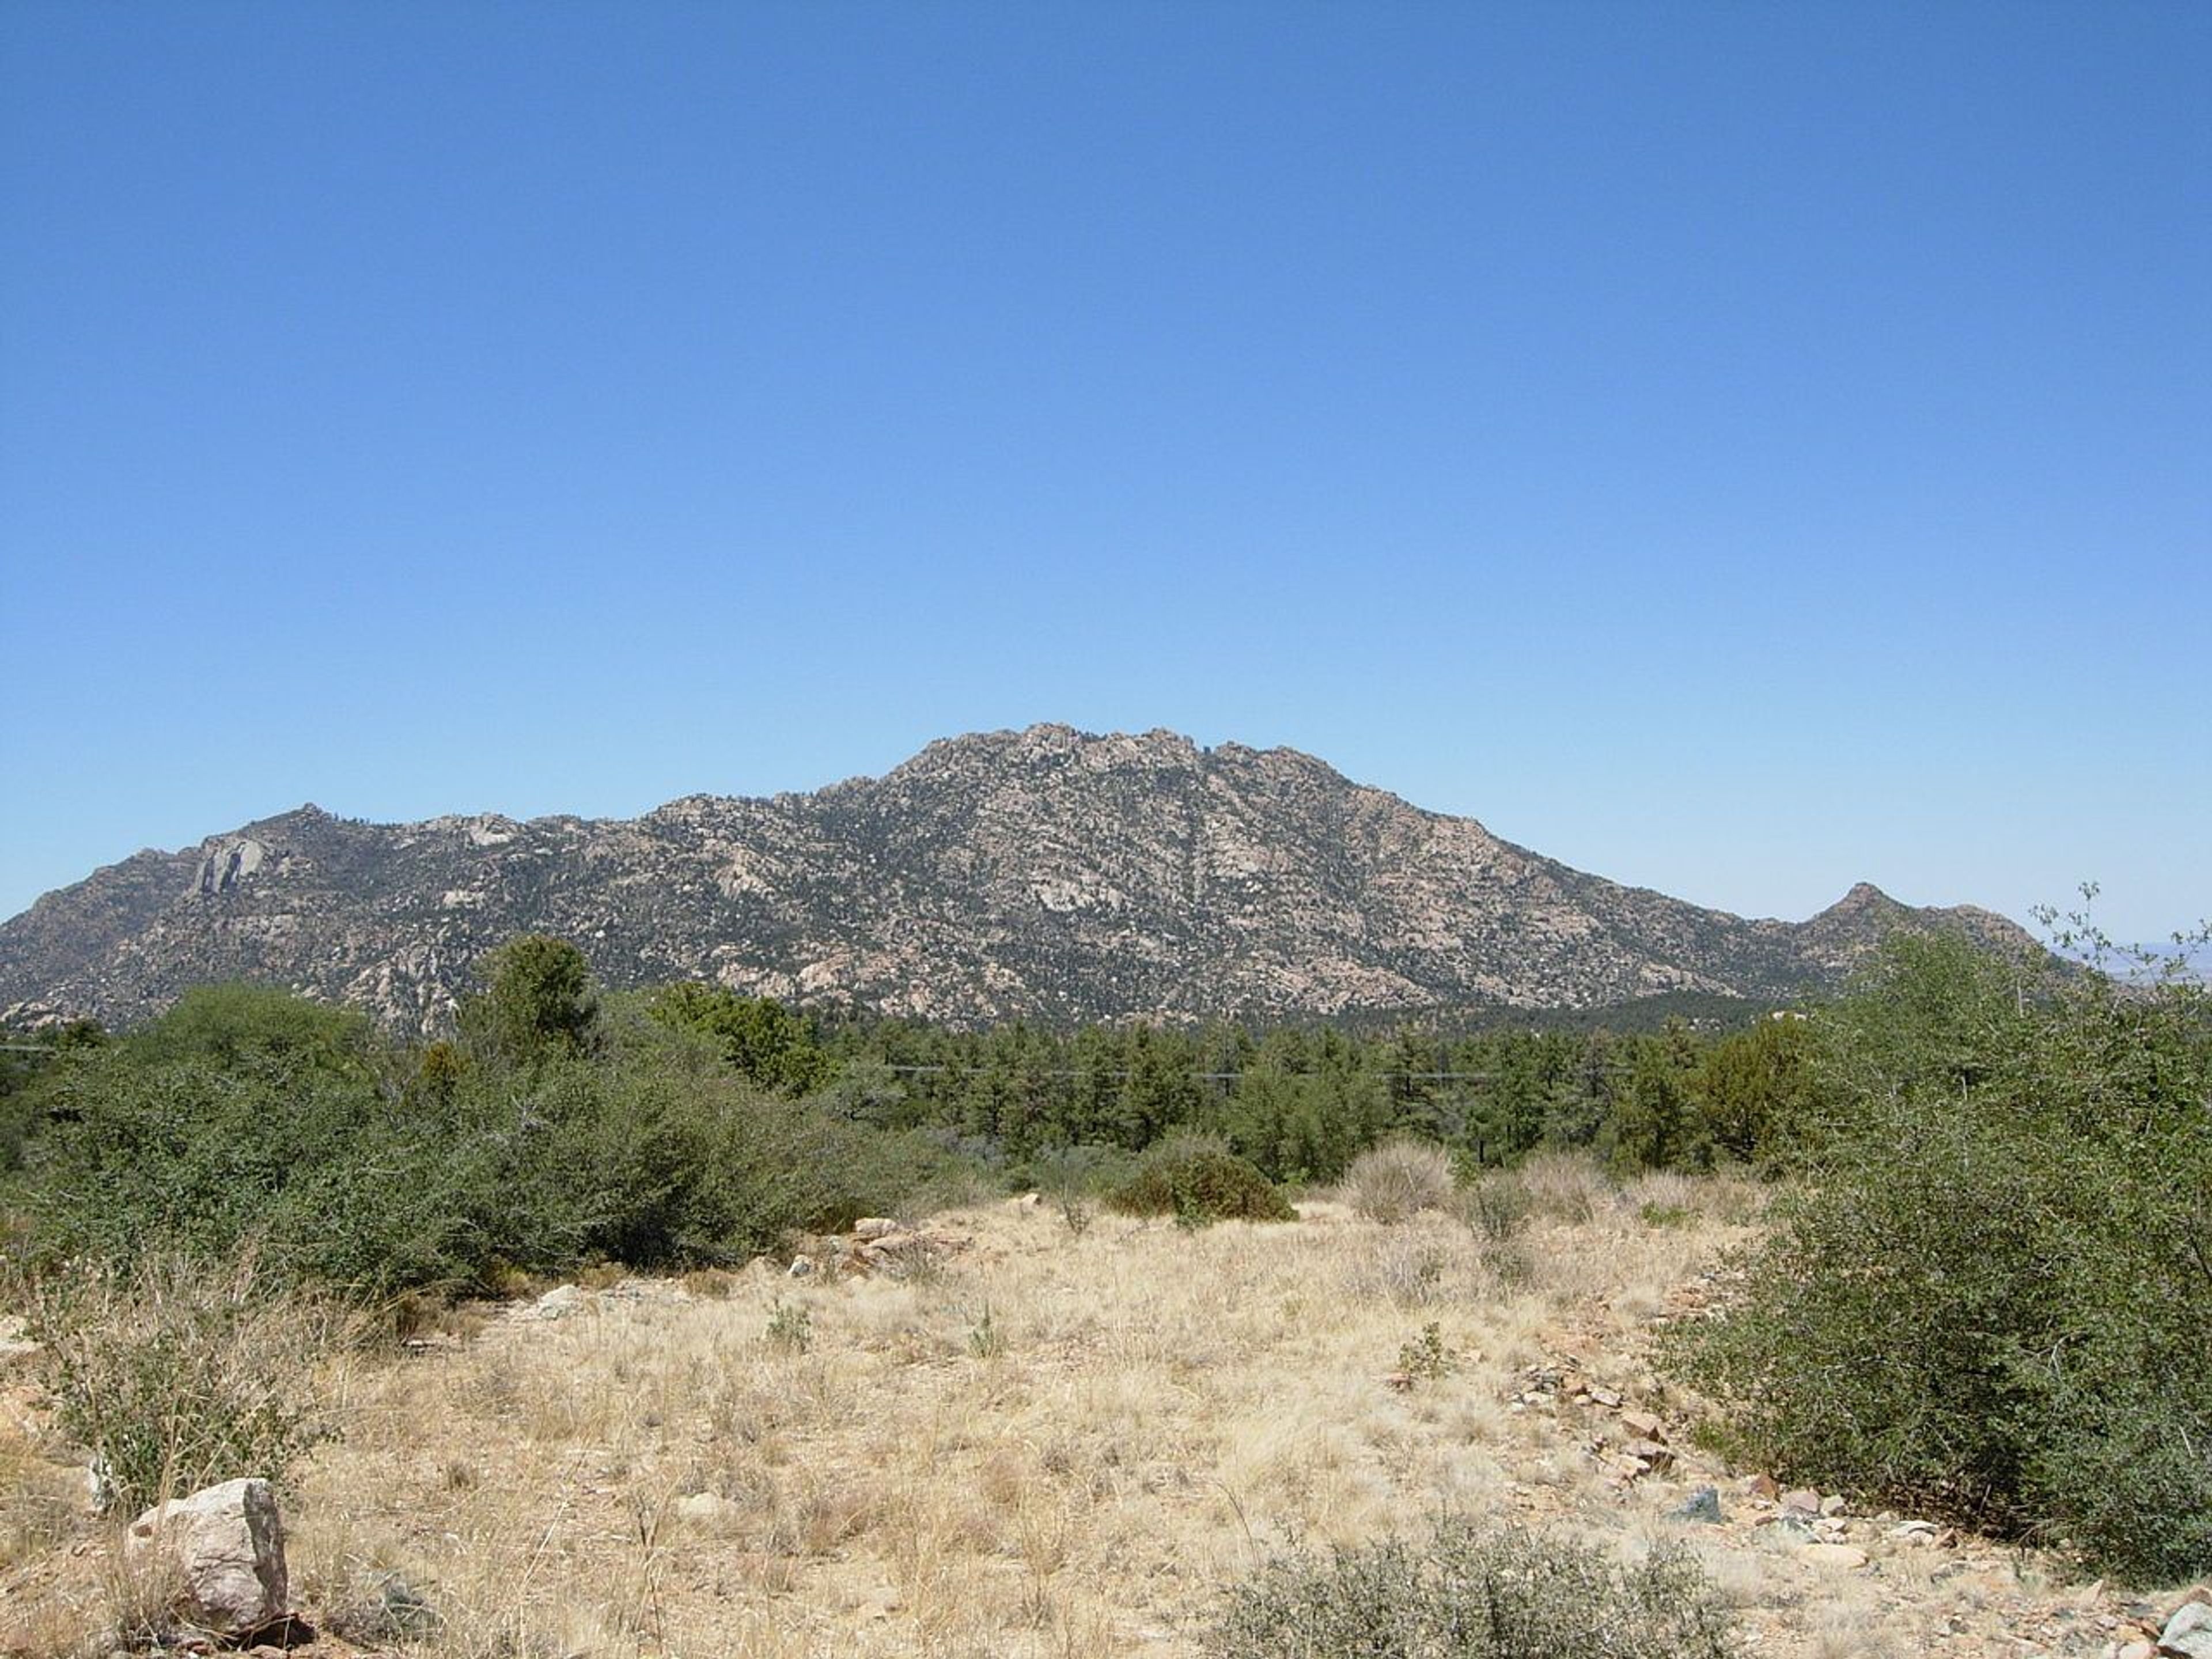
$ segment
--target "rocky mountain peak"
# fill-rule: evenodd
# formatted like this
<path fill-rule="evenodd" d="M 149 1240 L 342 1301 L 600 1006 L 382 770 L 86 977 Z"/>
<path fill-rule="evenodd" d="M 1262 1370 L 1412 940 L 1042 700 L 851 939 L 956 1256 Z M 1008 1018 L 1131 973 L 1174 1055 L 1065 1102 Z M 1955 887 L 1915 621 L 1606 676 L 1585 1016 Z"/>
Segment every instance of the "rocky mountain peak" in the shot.
<path fill-rule="evenodd" d="M 191 984 L 234 976 L 272 981 L 429 1029 L 446 1019 L 484 951 L 521 932 L 574 939 L 614 986 L 696 977 L 749 993 L 935 1018 L 1290 1018 L 1441 1010 L 1585 1008 L 1678 991 L 1774 1000 L 1833 982 L 1899 920 L 2024 938 L 1984 912 L 1911 912 L 1864 883 L 1807 924 L 1752 921 L 1602 880 L 1494 837 L 1475 820 L 1425 812 L 1291 748 L 1203 747 L 1172 731 L 1097 734 L 1047 723 L 937 741 L 886 775 L 768 799 L 689 795 L 631 821 L 464 814 L 392 826 L 335 818 L 313 806 L 102 870 L 0 927 L 0 1006 L 27 1001 L 127 1021 L 160 1007 Z"/>

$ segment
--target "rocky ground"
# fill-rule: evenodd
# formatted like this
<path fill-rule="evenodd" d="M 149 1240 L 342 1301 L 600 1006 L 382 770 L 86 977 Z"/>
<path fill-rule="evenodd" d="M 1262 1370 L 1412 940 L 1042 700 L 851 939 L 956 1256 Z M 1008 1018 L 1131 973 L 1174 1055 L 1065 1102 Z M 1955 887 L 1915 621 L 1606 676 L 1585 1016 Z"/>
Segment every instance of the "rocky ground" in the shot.
<path fill-rule="evenodd" d="M 593 1280 L 456 1318 L 397 1353 L 351 1356 L 325 1378 L 343 1431 L 283 1492 L 293 1653 L 340 1656 L 1195 1655 L 1222 1586 L 1288 1543 L 1353 1542 L 1453 1510 L 1558 1529 L 1632 1558 L 1668 1541 L 1691 1548 L 1737 1611 L 1748 1654 L 1788 1659 L 1899 1659 L 1920 1654 L 2145 1659 L 2165 1632 L 2193 1659 L 2187 1586 L 2124 1588 L 1845 1493 L 1782 1490 L 1761 1471 L 1729 1468 L 1692 1442 L 1697 1407 L 1650 1373 L 1651 1333 L 1724 1290 L 1720 1255 L 1757 1225 L 1751 1190 L 1668 1178 L 1619 1192 L 1572 1165 L 1536 1170 L 1537 1218 L 1502 1243 L 1438 1213 L 1386 1228 L 1330 1201 L 1304 1204 L 1297 1224 L 1188 1231 L 1029 1201 L 865 1227 L 781 1262 L 682 1280 Z M 118 1528 L 91 1515 L 80 1475 L 19 1376 L 0 1433 L 7 1509 L 0 1653 L 105 1656 L 134 1586 Z"/>

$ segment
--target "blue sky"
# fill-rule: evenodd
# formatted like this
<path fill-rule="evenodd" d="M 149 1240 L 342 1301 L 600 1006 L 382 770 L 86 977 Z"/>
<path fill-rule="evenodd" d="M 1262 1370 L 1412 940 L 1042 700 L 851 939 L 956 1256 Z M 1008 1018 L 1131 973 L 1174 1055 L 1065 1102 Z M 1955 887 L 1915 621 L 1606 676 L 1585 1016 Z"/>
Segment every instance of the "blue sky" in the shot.
<path fill-rule="evenodd" d="M 2115 933 L 2157 936 L 2212 910 L 2212 9 L 2199 4 L 1371 5 L 13 4 L 0 9 L 0 684 L 9 713 L 0 915 L 144 845 L 172 847 L 302 802 L 380 820 L 467 810 L 630 815 L 687 792 L 767 793 L 885 769 L 933 737 L 1048 720 L 1308 749 L 1351 775 L 1607 876 L 1748 914 L 1804 916 L 1865 878 L 1908 900 L 2025 909 L 2094 878 Z"/>

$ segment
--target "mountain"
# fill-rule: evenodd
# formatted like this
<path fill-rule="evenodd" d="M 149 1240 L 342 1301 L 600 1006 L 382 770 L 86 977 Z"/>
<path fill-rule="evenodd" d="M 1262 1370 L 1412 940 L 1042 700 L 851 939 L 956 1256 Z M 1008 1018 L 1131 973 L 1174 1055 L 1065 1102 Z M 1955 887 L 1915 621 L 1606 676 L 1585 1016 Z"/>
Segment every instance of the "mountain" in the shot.
<path fill-rule="evenodd" d="M 310 805 L 173 853 L 143 852 L 36 902 L 0 928 L 0 1007 L 130 1021 L 156 1011 L 192 984 L 234 977 L 275 981 L 427 1030 L 446 1020 L 482 952 L 520 932 L 547 932 L 577 941 L 609 985 L 709 978 L 748 994 L 940 1019 L 1346 1016 L 1415 1010 L 1584 1009 L 1683 991 L 1773 1001 L 1834 984 L 1890 926 L 1957 926 L 1992 942 L 2025 942 L 2015 926 L 1984 910 L 1911 910 L 1864 884 L 1805 923 L 1746 920 L 1589 875 L 1497 838 L 1474 820 L 1426 812 L 1292 750 L 1203 749 L 1174 732 L 1100 736 L 1042 726 L 936 742 L 885 776 L 764 799 L 689 796 L 631 821 L 453 816 L 398 826 L 337 818 Z"/>

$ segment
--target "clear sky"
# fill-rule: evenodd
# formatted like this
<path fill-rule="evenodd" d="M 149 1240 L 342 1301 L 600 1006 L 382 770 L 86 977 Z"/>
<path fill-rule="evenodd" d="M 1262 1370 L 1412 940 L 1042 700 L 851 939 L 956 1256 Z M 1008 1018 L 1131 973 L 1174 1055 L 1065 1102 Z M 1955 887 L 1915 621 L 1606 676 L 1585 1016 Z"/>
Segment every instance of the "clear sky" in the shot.
<path fill-rule="evenodd" d="M 631 815 L 684 793 L 766 793 L 888 769 L 933 737 L 1048 720 L 1307 749 L 1348 774 L 1595 872 L 1746 914 L 1805 916 L 1864 878 L 1909 901 L 2026 909 L 2095 878 L 2114 933 L 2156 937 L 2212 908 L 2212 5 L 2189 3 L 1240 4 L 113 3 L 11 2 L 0 10 L 0 683 L 6 709 L 0 915 L 143 846 L 174 847 L 303 802 L 378 820 L 480 810 Z"/>

